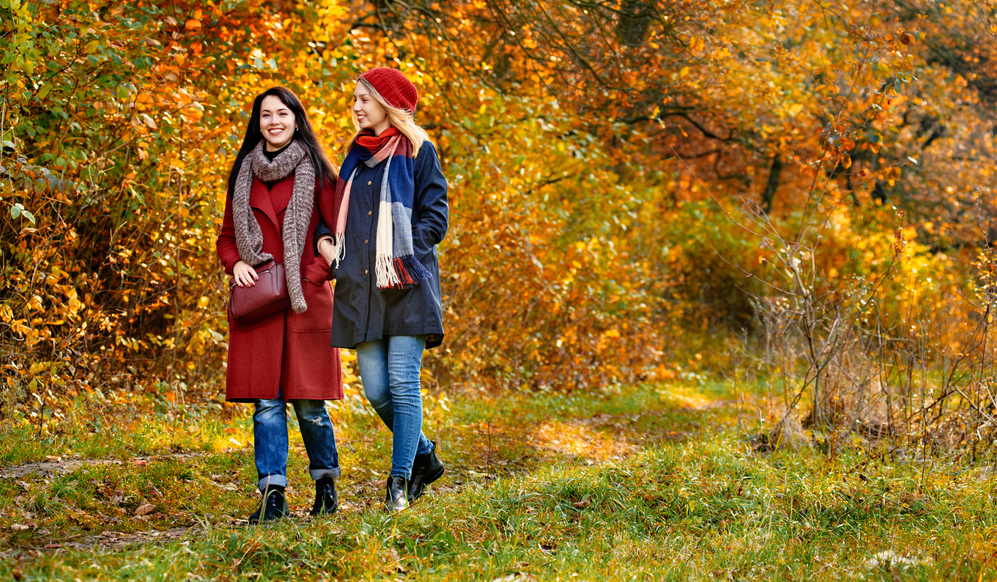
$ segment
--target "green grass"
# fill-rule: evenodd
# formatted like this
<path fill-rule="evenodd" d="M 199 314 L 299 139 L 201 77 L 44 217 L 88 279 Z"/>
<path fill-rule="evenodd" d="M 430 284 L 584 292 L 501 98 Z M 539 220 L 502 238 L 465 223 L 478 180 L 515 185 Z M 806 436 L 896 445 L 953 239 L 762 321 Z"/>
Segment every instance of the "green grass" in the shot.
<path fill-rule="evenodd" d="M 155 457 L 142 464 L 128 462 L 79 468 L 65 475 L 32 475 L 0 482 L 0 579 L 51 580 L 95 579 L 108 580 L 185 579 L 494 580 L 517 572 L 542 580 L 920 580 L 997 579 L 990 562 L 997 548 L 993 502 L 996 482 L 988 468 L 936 458 L 925 472 L 915 457 L 901 453 L 871 457 L 863 450 L 754 453 L 735 420 L 758 417 L 753 395 L 745 395 L 748 410 L 738 411 L 723 384 L 634 387 L 600 395 L 514 394 L 492 397 L 426 398 L 426 433 L 438 440 L 449 474 L 411 509 L 393 518 L 378 508 L 390 450 L 388 434 L 356 396 L 333 407 L 344 473 L 338 484 L 344 506 L 337 515 L 314 520 L 303 516 L 312 495 L 300 439 L 292 437 L 289 500 L 297 515 L 276 525 L 257 528 L 237 525 L 256 505 L 251 446 L 220 446 L 230 437 L 245 445 L 251 421 L 245 411 L 212 416 L 207 409 L 187 418 L 193 457 Z M 107 458 L 124 459 L 135 449 L 161 456 L 176 450 L 177 438 L 154 438 L 152 428 L 139 448 L 134 441 L 102 443 Z M 157 508 L 149 516 L 135 517 L 135 509 L 148 502 Z M 60 454 L 77 454 L 68 430 Z M 160 431 L 176 429 L 161 421 Z"/>

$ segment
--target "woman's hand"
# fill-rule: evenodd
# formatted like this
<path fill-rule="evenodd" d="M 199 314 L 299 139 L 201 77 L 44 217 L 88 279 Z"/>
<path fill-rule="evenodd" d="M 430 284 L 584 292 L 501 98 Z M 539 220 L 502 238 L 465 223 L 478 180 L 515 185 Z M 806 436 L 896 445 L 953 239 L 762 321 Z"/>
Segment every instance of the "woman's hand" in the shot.
<path fill-rule="evenodd" d="M 323 236 L 318 240 L 317 245 L 318 251 L 329 267 L 330 269 L 335 258 L 335 250 L 332 237 L 328 236 Z"/>
<path fill-rule="evenodd" d="M 253 287 L 259 278 L 255 270 L 244 261 L 240 260 L 233 267 L 233 275 L 236 282 L 240 287 Z"/>

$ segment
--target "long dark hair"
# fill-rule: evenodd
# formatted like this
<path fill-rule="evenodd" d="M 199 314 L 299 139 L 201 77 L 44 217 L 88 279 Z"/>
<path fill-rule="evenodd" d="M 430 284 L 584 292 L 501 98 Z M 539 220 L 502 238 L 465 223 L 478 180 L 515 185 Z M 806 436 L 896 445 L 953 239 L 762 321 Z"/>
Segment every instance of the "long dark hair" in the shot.
<path fill-rule="evenodd" d="M 228 196 L 232 197 L 240 167 L 244 160 L 264 138 L 260 126 L 260 121 L 262 101 L 269 96 L 276 96 L 294 114 L 297 126 L 293 139 L 300 141 L 310 156 L 316 176 L 316 194 L 324 183 L 334 187 L 337 175 L 316 136 L 301 102 L 293 92 L 286 88 L 277 86 L 269 89 L 259 95 L 254 99 L 252 111 L 243 141 L 230 172 L 228 180 Z"/>

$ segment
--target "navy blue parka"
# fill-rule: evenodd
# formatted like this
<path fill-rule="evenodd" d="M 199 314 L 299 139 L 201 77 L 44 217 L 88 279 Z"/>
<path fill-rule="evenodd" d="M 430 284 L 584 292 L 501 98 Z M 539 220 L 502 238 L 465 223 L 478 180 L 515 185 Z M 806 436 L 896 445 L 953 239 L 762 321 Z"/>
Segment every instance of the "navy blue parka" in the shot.
<path fill-rule="evenodd" d="M 435 146 L 427 140 L 422 145 L 414 164 L 415 191 L 412 213 L 412 231 L 414 255 L 432 275 L 409 289 L 379 289 L 376 284 L 376 229 L 379 216 L 379 191 L 385 163 L 371 168 L 361 163 L 352 185 L 345 231 L 345 254 L 336 271 L 335 298 L 333 306 L 331 347 L 353 348 L 360 343 L 379 340 L 390 335 L 426 335 L 426 349 L 442 344 L 443 335 L 440 275 L 436 247 L 444 238 L 448 229 L 449 213 L 447 197 L 448 185 L 442 172 Z M 332 233 L 324 222 L 316 233 L 316 238 Z M 323 217 L 327 222 L 333 217 Z"/>

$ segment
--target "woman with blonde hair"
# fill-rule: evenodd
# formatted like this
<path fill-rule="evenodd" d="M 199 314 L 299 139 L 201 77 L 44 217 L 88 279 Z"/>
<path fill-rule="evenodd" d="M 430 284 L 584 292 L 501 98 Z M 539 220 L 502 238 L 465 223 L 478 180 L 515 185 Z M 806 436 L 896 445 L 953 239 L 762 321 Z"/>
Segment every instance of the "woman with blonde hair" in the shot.
<path fill-rule="evenodd" d="M 391 466 L 386 485 L 385 507 L 390 511 L 402 511 L 445 472 L 433 442 L 423 436 L 420 374 L 423 350 L 441 345 L 443 337 L 441 293 L 436 245 L 442 241 L 448 229 L 447 186 L 436 151 L 426 132 L 413 121 L 419 93 L 402 72 L 388 68 L 373 68 L 360 75 L 354 94 L 352 112 L 358 131 L 349 143 L 333 196 L 322 198 L 322 215 L 329 225 L 317 231 L 316 249 L 336 272 L 331 346 L 356 349 L 358 367 L 366 397 L 393 435 Z"/>

